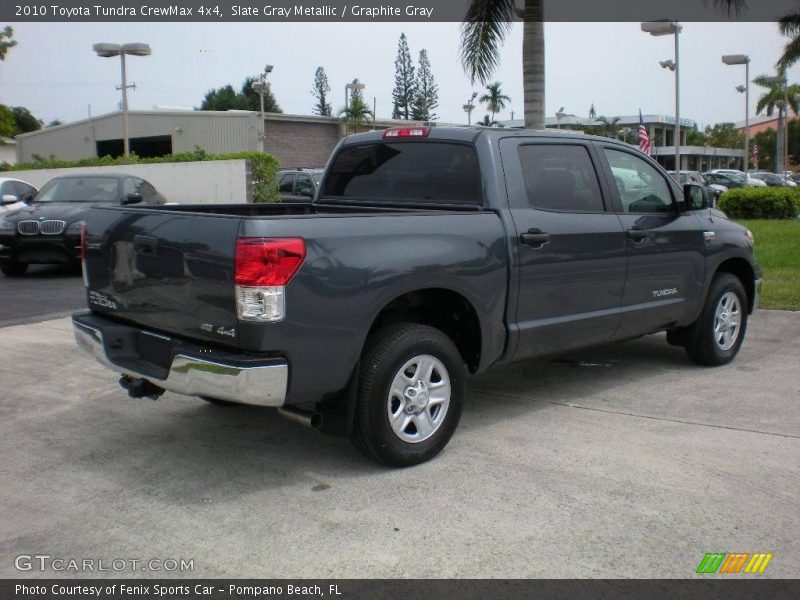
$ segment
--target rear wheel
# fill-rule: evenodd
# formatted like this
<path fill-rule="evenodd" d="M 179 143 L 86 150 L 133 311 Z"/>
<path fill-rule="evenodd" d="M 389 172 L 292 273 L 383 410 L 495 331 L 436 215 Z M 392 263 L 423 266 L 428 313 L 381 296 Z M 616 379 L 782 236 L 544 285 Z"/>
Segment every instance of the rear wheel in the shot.
<path fill-rule="evenodd" d="M 714 279 L 701 314 L 695 322 L 685 332 L 685 349 L 690 358 L 699 364 L 711 366 L 723 365 L 733 360 L 742 345 L 746 332 L 748 320 L 747 310 L 748 304 L 747 296 L 740 280 L 732 274 L 720 273 Z"/>
<path fill-rule="evenodd" d="M 365 455 L 390 466 L 402 467 L 422 463 L 436 456 L 445 446 L 453 434 L 460 419 L 464 394 L 465 364 L 456 346 L 444 333 L 432 327 L 416 324 L 398 324 L 383 328 L 370 337 L 363 355 L 352 439 L 355 446 Z"/>
<path fill-rule="evenodd" d="M 28 268 L 27 264 L 22 263 L 15 261 L 8 262 L 0 264 L 0 269 L 4 275 L 10 277 L 14 277 L 23 276 L 26 272 Z"/>

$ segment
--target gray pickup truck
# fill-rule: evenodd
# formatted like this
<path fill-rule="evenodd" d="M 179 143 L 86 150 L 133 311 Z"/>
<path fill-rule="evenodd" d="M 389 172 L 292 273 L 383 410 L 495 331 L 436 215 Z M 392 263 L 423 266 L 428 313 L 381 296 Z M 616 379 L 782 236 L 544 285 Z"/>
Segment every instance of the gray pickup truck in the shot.
<path fill-rule="evenodd" d="M 81 236 L 88 311 L 72 317 L 77 343 L 115 372 L 131 397 L 157 397 L 166 390 L 217 402 L 277 407 L 282 414 L 323 431 L 349 437 L 365 455 L 394 466 L 417 464 L 438 454 L 452 436 L 461 416 L 466 377 L 495 365 L 666 331 L 669 343 L 684 346 L 691 359 L 706 366 L 728 363 L 737 353 L 758 300 L 760 277 L 750 232 L 709 207 L 704 188 L 689 184 L 682 189 L 656 162 L 631 147 L 609 139 L 567 133 L 446 127 L 405 127 L 354 135 L 342 140 L 332 154 L 313 202 L 287 205 L 211 205 L 92 208 Z"/>

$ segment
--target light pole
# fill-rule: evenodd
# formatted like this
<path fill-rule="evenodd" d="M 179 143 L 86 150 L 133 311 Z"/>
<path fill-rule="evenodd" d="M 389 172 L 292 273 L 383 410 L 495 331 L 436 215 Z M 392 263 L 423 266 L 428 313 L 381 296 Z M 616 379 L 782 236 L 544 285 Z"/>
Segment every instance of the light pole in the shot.
<path fill-rule="evenodd" d="M 264 72 L 260 75 L 259 79 L 255 81 L 251 84 L 251 88 L 259 95 L 260 101 L 261 137 L 262 145 L 262 150 L 266 153 L 265 110 L 265 106 L 264 99 L 266 94 L 269 93 L 270 88 L 270 84 L 266 82 L 267 75 L 272 72 L 274 66 L 269 64 L 265 66 Z"/>
<path fill-rule="evenodd" d="M 345 108 L 347 109 L 349 106 L 349 99 L 348 92 L 362 92 L 365 88 L 365 84 L 359 82 L 358 78 L 355 78 L 352 83 L 347 83 L 345 86 Z M 346 128 L 345 133 L 347 136 L 349 129 L 349 119 L 346 118 L 345 123 Z"/>
<path fill-rule="evenodd" d="M 779 110 L 778 117 L 778 125 L 776 137 L 776 151 L 775 172 L 785 172 L 784 141 L 785 134 L 784 127 L 784 119 L 785 101 L 783 98 L 775 103 Z M 763 78 L 764 83 L 771 85 L 779 85 L 783 91 L 783 96 L 785 96 L 785 90 L 787 83 L 787 79 L 785 75 L 768 77 Z"/>
<path fill-rule="evenodd" d="M 641 30 L 653 36 L 674 35 L 674 61 L 665 61 L 661 62 L 662 67 L 671 69 L 675 74 L 675 170 L 677 174 L 681 171 L 680 152 L 680 90 L 679 67 L 679 34 L 682 30 L 682 26 L 678 22 L 670 21 L 657 21 L 655 22 L 645 22 L 641 23 Z"/>
<path fill-rule="evenodd" d="M 128 113 L 127 92 L 128 86 L 135 89 L 135 85 L 128 85 L 126 75 L 126 55 L 141 56 L 146 56 L 151 54 L 151 49 L 148 44 L 140 43 L 117 44 L 111 43 L 98 43 L 93 45 L 93 50 L 101 57 L 109 57 L 120 56 L 121 60 L 121 86 L 117 89 L 121 89 L 122 93 L 123 131 L 123 152 L 125 157 L 129 156 L 129 128 Z"/>
<path fill-rule="evenodd" d="M 478 94 L 477 92 L 473 92 L 470 98 L 467 103 L 462 106 L 463 110 L 467 113 L 468 119 L 468 126 L 472 125 L 471 124 L 471 113 L 475 107 L 474 101 Z"/>
<path fill-rule="evenodd" d="M 565 108 L 563 105 L 556 113 L 557 123 L 557 128 L 560 129 L 561 127 L 561 119 L 564 117 L 569 116 L 564 112 Z"/>
<path fill-rule="evenodd" d="M 745 65 L 745 84 L 736 87 L 737 91 L 745 94 L 745 117 L 744 140 L 743 170 L 745 174 L 745 182 L 748 178 L 749 166 L 749 67 L 750 59 L 748 55 L 738 54 L 740 55 L 725 55 L 721 57 L 723 63 L 727 65 Z"/>

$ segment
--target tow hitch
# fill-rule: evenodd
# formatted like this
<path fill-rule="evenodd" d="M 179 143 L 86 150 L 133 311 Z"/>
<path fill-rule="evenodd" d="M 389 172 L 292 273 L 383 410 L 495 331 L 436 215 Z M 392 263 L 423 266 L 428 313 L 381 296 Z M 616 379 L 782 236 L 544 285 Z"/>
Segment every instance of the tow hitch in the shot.
<path fill-rule="evenodd" d="M 140 378 L 134 378 L 124 374 L 119 380 L 120 386 L 127 391 L 130 398 L 148 398 L 155 401 L 163 394 L 165 390 L 153 384 L 147 380 Z"/>

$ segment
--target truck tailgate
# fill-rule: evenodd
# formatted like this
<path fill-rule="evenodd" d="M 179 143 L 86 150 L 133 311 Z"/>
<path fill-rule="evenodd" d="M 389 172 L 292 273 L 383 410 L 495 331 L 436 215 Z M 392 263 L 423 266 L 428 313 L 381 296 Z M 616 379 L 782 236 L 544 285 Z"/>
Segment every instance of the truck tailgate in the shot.
<path fill-rule="evenodd" d="M 157 209 L 115 207 L 92 209 L 86 220 L 86 252 L 87 300 L 91 309 L 150 329 L 238 348 L 238 325 L 234 291 L 235 247 L 240 217 L 215 214 L 206 215 Z"/>

